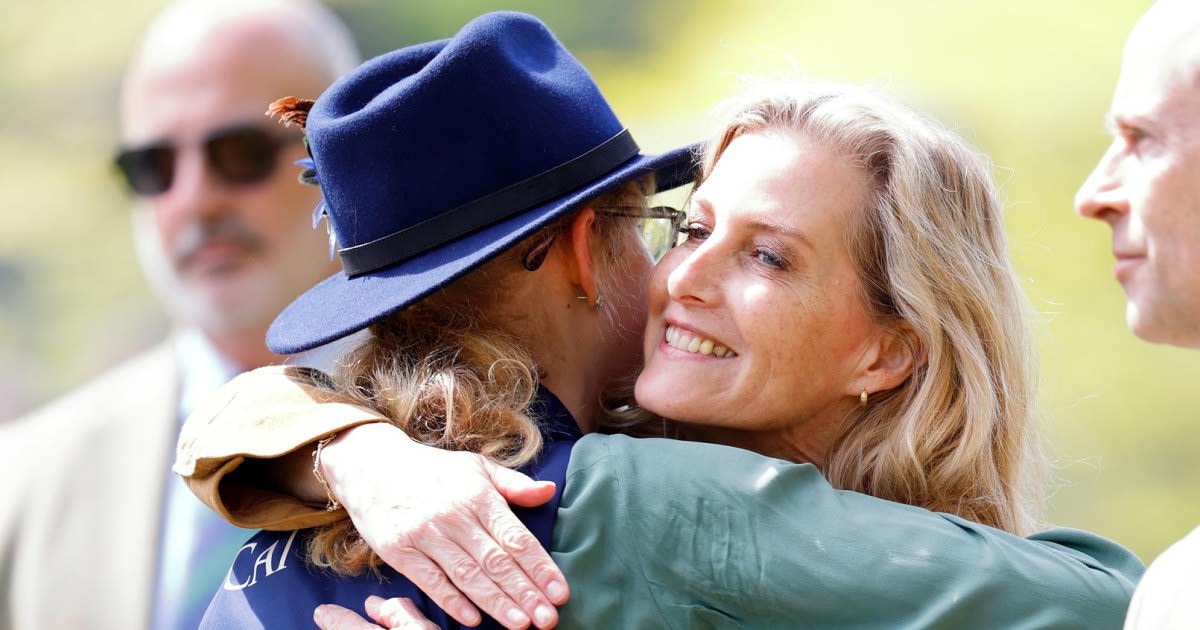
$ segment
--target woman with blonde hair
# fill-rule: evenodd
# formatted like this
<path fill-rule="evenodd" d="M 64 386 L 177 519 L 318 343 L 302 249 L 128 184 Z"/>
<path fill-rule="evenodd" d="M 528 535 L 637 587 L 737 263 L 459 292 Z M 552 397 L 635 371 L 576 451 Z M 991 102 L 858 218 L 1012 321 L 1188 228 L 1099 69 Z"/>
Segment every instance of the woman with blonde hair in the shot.
<path fill-rule="evenodd" d="M 188 422 L 176 468 L 202 497 L 241 525 L 318 529 L 261 533 L 242 548 L 205 621 L 211 627 L 252 624 L 291 628 L 321 602 L 357 609 L 368 594 L 412 598 L 417 611 L 445 628 L 480 621 L 459 588 L 502 625 L 650 627 L 1098 627 L 1118 625 L 1142 565 L 1121 547 L 1086 533 L 1059 529 L 1021 538 L 1035 528 L 1039 480 L 1029 351 L 1020 293 L 1005 251 L 999 204 L 983 160 L 942 128 L 866 91 L 838 86 L 774 86 L 737 104 L 705 159 L 681 241 L 655 267 L 633 237 L 633 219 L 675 221 L 673 211 L 647 209 L 638 181 L 653 169 L 662 185 L 681 179 L 679 155 L 632 157 L 584 178 L 561 175 L 596 160 L 624 132 L 591 134 L 595 146 L 550 172 L 571 191 L 464 230 L 514 191 L 541 190 L 514 172 L 485 199 L 452 199 L 449 212 L 413 220 L 411 204 L 400 206 L 401 230 L 370 232 L 378 211 L 383 170 L 404 163 L 384 130 L 395 130 L 413 100 L 430 111 L 467 101 L 497 128 L 440 131 L 520 157 L 523 120 L 546 124 L 534 102 L 590 80 L 536 19 L 494 13 L 469 24 L 454 39 L 379 57 L 337 84 L 317 101 L 307 125 L 316 171 L 347 272 L 316 287 L 279 316 L 268 341 L 279 352 L 302 350 L 369 326 L 372 334 L 332 378 L 285 368 L 253 372 L 236 380 Z M 281 456 L 318 437 L 312 479 L 330 493 L 329 512 L 266 491 L 236 456 Z M 497 119 L 479 99 L 500 94 L 460 78 L 482 81 L 536 77 L 522 107 Z M 635 362 L 642 323 L 645 329 L 635 402 L 619 396 L 609 410 L 599 404 L 601 387 Z M 535 536 L 533 545 L 512 515 L 456 499 L 494 484 L 528 508 L 517 515 Z M 601 424 L 713 443 L 586 433 Z M 450 144 L 417 143 L 450 164 L 458 156 Z M 496 462 L 556 483 L 528 485 Z M 398 519 L 409 531 L 371 552 Z M 379 622 L 397 623 L 373 601 L 369 608 Z M 429 222 L 451 222 L 431 239 Z M 589 120 L 595 104 L 569 114 Z M 389 489 L 407 498 L 379 500 Z M 505 171 L 494 153 L 487 166 Z M 639 290 L 649 273 L 648 301 Z"/>
<path fill-rule="evenodd" d="M 867 382 L 855 392 L 833 391 L 820 410 L 777 411 L 775 417 L 804 418 L 803 424 L 822 426 L 822 447 L 788 459 L 816 463 L 834 486 L 959 516 L 1021 535 L 1033 531 L 1042 499 L 1042 457 L 1036 431 L 1036 379 L 1025 302 L 1008 255 L 999 201 L 985 161 L 948 130 L 869 90 L 837 85 L 768 83 L 729 103 L 724 125 L 704 156 L 704 179 L 689 215 L 691 235 L 714 232 L 713 222 L 730 215 L 730 226 L 744 213 L 764 222 L 779 221 L 789 212 L 801 215 L 790 225 L 736 236 L 771 239 L 790 234 L 800 242 L 780 244 L 796 251 L 790 263 L 771 253 L 771 267 L 787 285 L 786 272 L 796 277 L 795 296 L 743 317 L 721 311 L 713 320 L 746 321 L 743 331 L 779 329 L 783 335 L 818 334 L 811 356 L 822 358 L 776 391 L 754 391 L 757 398 L 796 405 L 841 362 L 848 361 L 839 374 L 849 374 L 860 354 L 842 350 L 851 321 L 879 336 L 881 346 L 856 346 L 895 368 L 883 382 Z M 680 275 L 698 273 L 714 285 L 728 266 L 701 267 L 688 244 L 661 261 L 651 282 L 651 297 L 665 284 L 674 289 L 660 299 L 693 304 Z M 641 406 L 658 405 L 657 396 L 674 397 L 670 381 L 687 375 L 666 367 L 660 380 L 652 343 L 637 388 Z M 748 432 L 751 399 L 737 401 L 726 411 L 737 436 L 755 451 L 773 450 L 760 432 Z M 695 401 L 695 411 L 678 403 L 664 403 L 655 409 L 678 421 L 689 422 L 688 414 L 719 415 L 720 394 Z M 759 310 L 772 283 L 734 274 L 723 283 L 738 293 L 762 285 L 763 294 L 738 305 Z M 719 165 L 732 146 L 747 167 L 728 176 Z M 647 339 L 656 337 L 655 299 Z M 721 214 L 715 195 L 738 211 Z M 721 433 L 695 427 L 696 437 Z M 788 353 L 795 349 L 784 343 L 770 344 Z M 696 419 L 692 425 L 713 425 L 713 421 Z M 703 250 L 716 246 L 706 235 Z M 737 242 L 728 243 L 731 257 Z"/>

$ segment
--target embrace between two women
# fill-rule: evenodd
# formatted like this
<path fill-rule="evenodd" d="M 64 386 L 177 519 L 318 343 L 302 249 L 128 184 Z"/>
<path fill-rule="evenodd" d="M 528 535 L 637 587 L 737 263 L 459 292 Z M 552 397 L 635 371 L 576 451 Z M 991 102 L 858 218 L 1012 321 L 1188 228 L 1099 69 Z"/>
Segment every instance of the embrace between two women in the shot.
<path fill-rule="evenodd" d="M 345 269 L 303 295 L 279 316 L 267 340 L 277 353 L 296 353 L 367 328 L 371 334 L 329 374 L 275 367 L 240 376 L 190 419 L 176 467 L 199 495 L 239 525 L 295 531 L 263 531 L 242 548 L 202 627 L 298 627 L 326 602 L 362 612 L 366 596 L 407 597 L 437 628 L 469 624 L 648 627 L 1118 627 L 1142 567 L 1134 555 L 1100 537 L 1064 528 L 1034 534 L 1043 496 L 1031 343 L 1022 295 L 1006 250 L 1000 203 L 985 160 L 945 128 L 878 94 L 852 86 L 769 83 L 730 103 L 711 142 L 655 156 L 642 155 L 582 66 L 531 16 L 501 12 L 476 18 L 452 39 L 405 48 L 371 60 L 333 85 L 302 115 L 326 216 Z M 649 195 L 697 179 L 685 213 L 647 204 Z M 303 465 L 320 439 L 319 477 L 283 474 L 290 461 Z M 323 506 L 329 489 L 349 513 Z"/>

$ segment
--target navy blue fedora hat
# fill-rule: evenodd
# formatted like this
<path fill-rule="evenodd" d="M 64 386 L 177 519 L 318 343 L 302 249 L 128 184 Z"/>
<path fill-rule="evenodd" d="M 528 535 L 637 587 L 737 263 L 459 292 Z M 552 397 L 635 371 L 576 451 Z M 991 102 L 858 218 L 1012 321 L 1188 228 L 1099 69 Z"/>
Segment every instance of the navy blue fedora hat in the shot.
<path fill-rule="evenodd" d="M 694 145 L 656 156 L 645 156 L 611 109 L 588 72 L 536 17 L 503 11 L 477 17 L 451 39 L 407 47 L 370 60 L 332 85 L 312 106 L 305 123 L 315 177 L 324 195 L 323 205 L 344 270 L 311 288 L 281 312 L 268 331 L 267 344 L 275 352 L 288 355 L 346 336 L 420 300 L 607 190 L 654 172 L 660 191 L 692 181 Z"/>

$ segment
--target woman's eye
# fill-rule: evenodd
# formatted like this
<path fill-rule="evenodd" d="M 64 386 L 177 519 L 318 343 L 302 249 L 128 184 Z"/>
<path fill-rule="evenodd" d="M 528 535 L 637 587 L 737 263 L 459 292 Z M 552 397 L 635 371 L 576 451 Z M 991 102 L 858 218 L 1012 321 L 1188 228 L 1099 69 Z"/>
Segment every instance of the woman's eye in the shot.
<path fill-rule="evenodd" d="M 711 233 L 705 228 L 698 224 L 691 224 L 689 225 L 680 227 L 680 232 L 686 235 L 688 240 L 706 240 Z"/>
<path fill-rule="evenodd" d="M 755 257 L 761 262 L 768 265 L 782 269 L 786 267 L 786 261 L 778 255 L 768 249 L 759 247 L 755 251 Z"/>

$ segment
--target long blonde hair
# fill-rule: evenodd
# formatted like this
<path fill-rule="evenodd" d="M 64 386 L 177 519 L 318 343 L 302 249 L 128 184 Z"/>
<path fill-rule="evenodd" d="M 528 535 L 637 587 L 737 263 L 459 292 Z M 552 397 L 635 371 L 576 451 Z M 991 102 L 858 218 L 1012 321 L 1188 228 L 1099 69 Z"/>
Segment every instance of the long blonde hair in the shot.
<path fill-rule="evenodd" d="M 707 175 L 733 139 L 747 133 L 784 130 L 833 149 L 866 174 L 870 200 L 848 231 L 849 245 L 863 289 L 862 299 L 875 323 L 892 332 L 912 331 L 917 368 L 897 389 L 872 394 L 867 405 L 855 408 L 846 432 L 830 451 L 822 471 L 833 486 L 957 515 L 1022 535 L 1036 527 L 1043 491 L 1043 460 L 1036 428 L 1036 380 L 1027 305 L 1007 252 L 1001 205 L 986 160 L 943 126 L 865 88 L 828 84 L 764 83 L 746 96 L 732 101 L 719 133 L 708 146 L 703 169 Z"/>
<path fill-rule="evenodd" d="M 567 231 L 574 217 L 572 213 L 438 292 L 370 327 L 370 338 L 341 360 L 329 386 L 358 404 L 373 409 L 418 442 L 443 449 L 479 453 L 504 466 L 517 467 L 531 460 L 543 446 L 536 419 L 528 412 L 538 384 L 538 363 L 519 334 L 533 332 L 516 330 L 512 305 L 505 304 L 517 274 L 525 273 L 521 261 L 533 244 Z M 620 301 L 624 296 L 614 289 L 616 275 L 621 273 L 619 261 L 632 254 L 630 247 L 640 247 L 633 222 L 602 212 L 608 206 L 644 206 L 654 178 L 646 178 L 613 190 L 588 204 L 597 210 L 593 228 L 602 246 L 593 252 L 599 289 L 606 301 Z M 309 540 L 308 559 L 313 564 L 348 576 L 379 568 L 381 561 L 359 536 L 349 518 L 318 528 Z"/>

